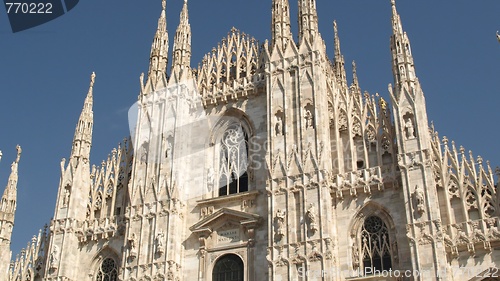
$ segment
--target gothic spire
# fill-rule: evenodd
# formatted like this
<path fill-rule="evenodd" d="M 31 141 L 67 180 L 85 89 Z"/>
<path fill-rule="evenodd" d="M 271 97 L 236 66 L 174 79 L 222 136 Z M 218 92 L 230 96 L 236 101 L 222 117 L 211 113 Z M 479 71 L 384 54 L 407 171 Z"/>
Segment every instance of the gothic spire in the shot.
<path fill-rule="evenodd" d="M 166 68 L 168 61 L 168 34 L 166 22 L 166 0 L 162 0 L 162 11 L 160 17 L 158 21 L 158 25 L 156 33 L 152 44 L 150 58 L 150 64 L 148 74 L 148 79 L 150 79 L 155 83 L 162 74 L 166 75 Z"/>
<path fill-rule="evenodd" d="M 299 0 L 298 6 L 299 12 L 299 43 L 306 37 L 311 43 L 315 37 L 318 33 L 318 19 L 316 5 L 316 0 Z"/>
<path fill-rule="evenodd" d="M 399 15 L 397 12 L 395 0 L 391 0 L 392 12 L 392 18 L 393 34 L 399 34 L 403 35 L 404 32 L 403 31 L 401 20 Z"/>
<path fill-rule="evenodd" d="M 17 156 L 15 160 L 11 165 L 11 172 L 9 176 L 8 182 L 4 191 L 1 201 L 0 208 L 0 212 L 14 215 L 13 214 L 15 213 L 17 196 L 18 169 L 18 165 L 20 158 L 21 152 L 22 152 L 21 148 L 18 144 L 16 147 L 17 151 Z"/>
<path fill-rule="evenodd" d="M 71 156 L 72 159 L 78 159 L 89 160 L 90 154 L 90 149 L 92 141 L 93 119 L 93 88 L 96 76 L 94 72 L 91 75 L 90 84 L 89 88 L 79 120 L 75 130 L 73 145 Z"/>
<path fill-rule="evenodd" d="M 341 52 L 340 45 L 340 39 L 338 35 L 338 33 L 337 24 L 335 20 L 333 23 L 334 31 L 334 37 L 335 51 L 334 55 L 335 61 L 335 68 L 336 72 L 337 80 L 344 90 L 347 86 L 347 81 L 345 67 L 345 63 L 344 58 Z"/>
<path fill-rule="evenodd" d="M 284 49 L 292 39 L 290 24 L 290 17 L 289 0 L 273 0 L 272 17 L 272 49 L 275 46 L 279 46 Z"/>
<path fill-rule="evenodd" d="M 395 86 L 397 86 L 404 82 L 409 83 L 414 83 L 416 78 L 414 64 L 411 52 L 410 42 L 407 36 L 402 27 L 401 20 L 396 8 L 395 0 L 391 0 L 392 12 L 392 25 L 393 33 L 391 37 L 391 48 L 393 67 L 393 73 L 395 82 Z"/>
<path fill-rule="evenodd" d="M 180 14 L 180 22 L 177 28 L 174 41 L 174 47 L 172 67 L 174 68 L 177 66 L 181 68 L 190 67 L 191 51 L 191 28 L 189 23 L 188 6 L 187 0 L 184 0 L 184 4 L 182 10 Z"/>

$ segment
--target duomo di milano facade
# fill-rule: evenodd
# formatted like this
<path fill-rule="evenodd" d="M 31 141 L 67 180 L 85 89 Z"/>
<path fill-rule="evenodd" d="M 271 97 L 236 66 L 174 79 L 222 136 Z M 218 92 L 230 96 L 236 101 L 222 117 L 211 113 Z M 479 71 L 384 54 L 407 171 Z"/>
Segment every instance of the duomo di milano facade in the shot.
<path fill-rule="evenodd" d="M 500 257 L 500 212 L 495 175 L 487 162 L 444 138 L 429 126 L 424 95 L 417 78 L 409 40 L 403 28 L 393 0 L 391 49 L 394 84 L 389 86 L 390 101 L 361 93 L 355 71 L 353 82 L 348 84 L 335 24 L 335 62 L 328 59 L 324 42 L 318 30 L 315 0 L 299 0 L 299 40 L 294 41 L 290 27 L 289 0 L 273 0 L 272 5 L 272 39 L 261 45 L 247 35 L 235 30 L 205 57 L 198 68 L 191 68 L 191 35 L 186 1 L 181 14 L 169 65 L 169 48 L 164 1 L 152 47 L 148 75 L 142 77 L 133 137 L 125 141 L 98 167 L 90 165 L 89 156 L 92 143 L 94 74 L 75 133 L 70 158 L 61 162 L 61 177 L 54 217 L 49 226 L 30 242 L 27 248 L 11 262 L 10 243 L 16 203 L 17 168 L 21 152 L 20 148 L 0 204 L 0 280 L 71 280 L 75 281 L 166 280 L 497 280 Z"/>

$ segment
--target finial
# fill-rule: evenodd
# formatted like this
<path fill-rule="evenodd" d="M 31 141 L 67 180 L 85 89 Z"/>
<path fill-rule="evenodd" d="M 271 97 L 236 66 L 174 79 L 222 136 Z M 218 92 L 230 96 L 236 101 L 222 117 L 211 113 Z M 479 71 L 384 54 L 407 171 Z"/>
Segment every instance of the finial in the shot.
<path fill-rule="evenodd" d="M 395 6 L 395 0 L 391 0 L 391 5 L 394 6 Z"/>
<path fill-rule="evenodd" d="M 337 32 L 337 24 L 335 19 L 333 22 L 333 24 L 335 35 Z"/>
<path fill-rule="evenodd" d="M 165 12 L 166 8 L 166 0 L 162 0 L 162 10 L 164 10 Z"/>
<path fill-rule="evenodd" d="M 0 161 L 2 157 L 2 155 L 3 155 L 1 151 L 0 152 Z"/>

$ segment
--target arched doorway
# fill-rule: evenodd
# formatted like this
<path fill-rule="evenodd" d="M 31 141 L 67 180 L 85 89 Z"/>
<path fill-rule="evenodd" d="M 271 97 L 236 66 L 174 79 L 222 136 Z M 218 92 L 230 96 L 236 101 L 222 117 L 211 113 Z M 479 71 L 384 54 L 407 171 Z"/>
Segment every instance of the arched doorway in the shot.
<path fill-rule="evenodd" d="M 212 277 L 212 281 L 244 281 L 244 267 L 243 262 L 240 257 L 234 254 L 227 254 L 218 259 L 214 267 Z"/>

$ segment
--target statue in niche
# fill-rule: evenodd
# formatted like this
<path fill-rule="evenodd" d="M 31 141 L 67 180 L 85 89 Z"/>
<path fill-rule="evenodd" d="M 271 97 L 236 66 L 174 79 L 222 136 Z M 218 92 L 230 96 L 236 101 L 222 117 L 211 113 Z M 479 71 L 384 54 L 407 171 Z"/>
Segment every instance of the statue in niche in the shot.
<path fill-rule="evenodd" d="M 69 191 L 68 187 L 64 189 L 63 206 L 64 207 L 68 207 L 70 195 L 70 191 Z"/>
<path fill-rule="evenodd" d="M 313 203 L 312 205 L 311 203 L 306 214 L 309 225 L 309 229 L 313 235 L 318 229 L 317 228 L 317 221 Z"/>
<path fill-rule="evenodd" d="M 282 116 L 276 115 L 276 124 L 275 126 L 276 136 L 280 136 L 284 134 L 284 130 L 283 121 L 281 117 Z"/>
<path fill-rule="evenodd" d="M 414 126 L 411 117 L 410 117 L 406 119 L 405 124 L 406 139 L 409 140 L 409 139 L 413 139 L 415 138 L 414 133 Z"/>
<path fill-rule="evenodd" d="M 169 142 L 167 142 L 167 145 L 165 157 L 168 159 L 171 159 L 172 155 L 172 144 Z"/>
<path fill-rule="evenodd" d="M 130 252 L 130 256 L 132 257 L 136 257 L 137 255 L 136 249 L 137 245 L 137 239 L 135 233 L 132 233 L 128 241 L 129 242 Z"/>
<path fill-rule="evenodd" d="M 421 214 L 424 212 L 425 212 L 424 201 L 424 193 L 422 189 L 417 185 L 415 188 L 414 194 L 417 211 L 418 212 Z"/>
<path fill-rule="evenodd" d="M 141 156 L 140 158 L 141 162 L 145 162 L 147 161 L 149 145 L 149 142 L 146 141 L 145 140 L 141 146 Z"/>
<path fill-rule="evenodd" d="M 313 115 L 309 109 L 306 109 L 305 116 L 306 125 L 306 129 L 312 128 L 313 126 Z"/>
<path fill-rule="evenodd" d="M 156 237 L 156 253 L 160 255 L 164 253 L 164 248 L 163 244 L 164 234 L 162 230 L 160 230 Z"/>
<path fill-rule="evenodd" d="M 50 269 L 54 269 L 54 270 L 58 268 L 59 254 L 59 247 L 56 245 L 54 245 L 53 248 L 52 252 L 51 252 L 49 257 Z"/>
<path fill-rule="evenodd" d="M 276 214 L 275 221 L 276 233 L 276 237 L 279 241 L 280 240 L 285 236 L 285 211 L 278 209 L 277 213 Z"/>
<path fill-rule="evenodd" d="M 209 191 L 211 191 L 213 189 L 215 178 L 215 173 L 213 168 L 211 166 L 208 170 L 207 175 L 207 186 Z"/>

